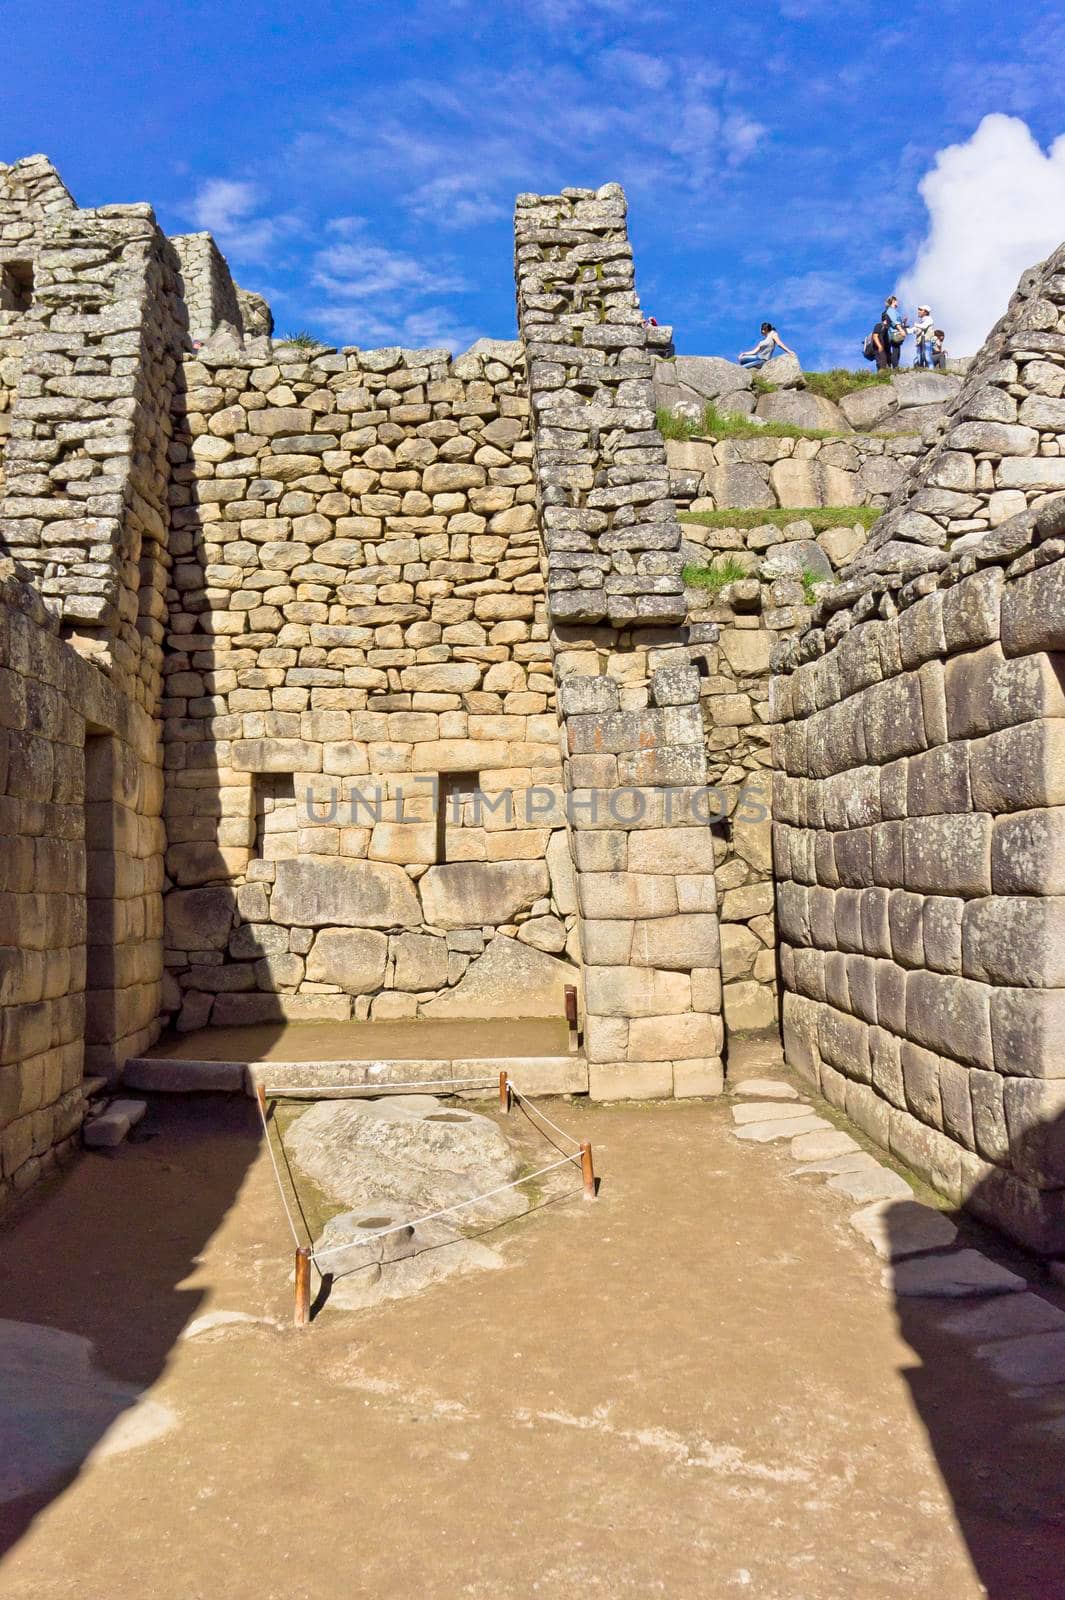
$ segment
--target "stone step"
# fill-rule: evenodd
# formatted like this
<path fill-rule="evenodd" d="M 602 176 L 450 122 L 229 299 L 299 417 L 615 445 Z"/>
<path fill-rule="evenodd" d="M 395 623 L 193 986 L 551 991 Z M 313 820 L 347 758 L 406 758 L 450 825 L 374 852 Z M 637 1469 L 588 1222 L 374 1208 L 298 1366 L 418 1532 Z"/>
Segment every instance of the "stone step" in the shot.
<path fill-rule="evenodd" d="M 212 1062 L 163 1057 L 129 1058 L 122 1077 L 128 1087 L 166 1093 L 209 1092 L 246 1092 L 253 1097 L 260 1083 L 266 1088 L 294 1087 L 311 1096 L 318 1090 L 323 1098 L 335 1097 L 339 1088 L 355 1096 L 403 1090 L 406 1085 L 427 1083 L 458 1094 L 489 1095 L 497 1093 L 499 1073 L 506 1070 L 517 1088 L 535 1096 L 588 1092 L 588 1064 L 582 1056 L 488 1057 L 425 1060 L 394 1059 L 390 1060 Z M 471 1080 L 451 1084 L 446 1080 Z"/>
<path fill-rule="evenodd" d="M 114 1099 L 99 1114 L 88 1118 L 83 1126 L 83 1141 L 87 1148 L 114 1148 L 123 1142 L 131 1129 L 143 1118 L 147 1110 L 147 1102 L 131 1099 Z"/>

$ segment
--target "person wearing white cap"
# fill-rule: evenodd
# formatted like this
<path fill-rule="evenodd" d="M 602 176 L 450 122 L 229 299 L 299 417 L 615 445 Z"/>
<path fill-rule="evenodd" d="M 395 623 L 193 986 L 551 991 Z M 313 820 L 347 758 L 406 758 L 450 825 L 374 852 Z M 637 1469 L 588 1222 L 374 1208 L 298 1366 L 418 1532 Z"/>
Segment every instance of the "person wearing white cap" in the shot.
<path fill-rule="evenodd" d="M 915 368 L 931 368 L 934 364 L 933 344 L 934 340 L 934 321 L 929 307 L 921 304 L 917 309 L 917 315 L 914 325 L 916 352 Z"/>

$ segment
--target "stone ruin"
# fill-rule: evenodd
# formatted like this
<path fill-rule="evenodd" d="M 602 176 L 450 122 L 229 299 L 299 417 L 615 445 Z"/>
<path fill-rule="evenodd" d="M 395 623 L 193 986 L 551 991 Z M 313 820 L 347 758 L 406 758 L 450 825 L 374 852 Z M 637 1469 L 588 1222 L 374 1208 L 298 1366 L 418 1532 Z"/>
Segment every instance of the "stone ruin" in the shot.
<path fill-rule="evenodd" d="M 0 895 L 0 1196 L 22 1191 L 74 1148 L 90 1097 L 171 1028 L 562 1016 L 567 985 L 579 989 L 583 1047 L 569 1085 L 604 1098 L 718 1093 L 731 1034 L 783 1025 L 788 1057 L 849 1118 L 935 1186 L 1044 1252 L 1065 1252 L 1065 1156 L 1054 1124 L 1063 1107 L 1063 700 L 1057 665 L 1065 617 L 1065 250 L 1028 275 L 970 371 L 846 405 L 839 438 L 663 441 L 655 405 L 731 394 L 737 410 L 804 417 L 801 377 L 748 404 L 730 363 L 671 357 L 670 330 L 643 325 L 619 187 L 517 197 L 518 340 L 479 340 L 470 351 L 310 349 L 274 341 L 269 306 L 236 284 L 209 234 L 165 238 L 146 204 L 81 209 L 39 155 L 0 169 Z M 869 540 L 864 527 L 682 525 L 677 509 L 887 504 Z M 711 599 L 684 583 L 685 564 L 734 552 L 748 575 Z"/>

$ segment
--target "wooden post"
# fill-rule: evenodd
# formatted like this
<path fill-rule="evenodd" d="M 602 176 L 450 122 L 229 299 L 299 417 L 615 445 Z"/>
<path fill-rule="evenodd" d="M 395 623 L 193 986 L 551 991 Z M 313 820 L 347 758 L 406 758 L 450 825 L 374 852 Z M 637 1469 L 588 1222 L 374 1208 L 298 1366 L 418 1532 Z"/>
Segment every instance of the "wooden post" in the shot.
<path fill-rule="evenodd" d="M 576 1048 L 579 1040 L 579 1023 L 577 990 L 575 985 L 566 985 L 564 993 L 565 997 L 565 1014 L 569 1029 L 569 1043 L 571 1051 Z"/>
<path fill-rule="evenodd" d="M 594 1171 L 592 1149 L 590 1142 L 585 1140 L 580 1143 L 581 1168 L 584 1187 L 583 1199 L 588 1200 L 596 1200 L 596 1183 Z"/>
<path fill-rule="evenodd" d="M 295 1299 L 294 1324 L 298 1327 L 308 1326 L 310 1319 L 310 1273 L 311 1253 L 310 1248 L 305 1246 L 296 1248 L 295 1259 Z"/>
<path fill-rule="evenodd" d="M 266 1120 L 266 1100 L 265 1089 L 261 1082 L 256 1085 L 256 1094 L 264 1123 Z"/>
<path fill-rule="evenodd" d="M 507 1071 L 502 1069 L 499 1074 L 499 1098 L 500 1110 L 504 1113 L 509 1113 L 510 1107 L 510 1089 Z"/>

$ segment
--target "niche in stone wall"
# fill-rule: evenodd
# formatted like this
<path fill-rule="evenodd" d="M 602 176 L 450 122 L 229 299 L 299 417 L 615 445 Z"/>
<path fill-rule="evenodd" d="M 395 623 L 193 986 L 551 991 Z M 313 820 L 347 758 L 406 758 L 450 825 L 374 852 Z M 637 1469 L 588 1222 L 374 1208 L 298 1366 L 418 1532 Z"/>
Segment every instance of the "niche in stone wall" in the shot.
<path fill-rule="evenodd" d="M 468 860 L 472 857 L 465 847 L 461 831 L 483 824 L 483 800 L 480 789 L 480 776 L 477 772 L 460 772 L 441 772 L 438 777 L 435 860 L 437 864 Z"/>
<path fill-rule="evenodd" d="M 34 283 L 32 262 L 9 262 L 0 267 L 0 311 L 23 313 L 31 308 L 33 301 L 33 289 Z"/>
<path fill-rule="evenodd" d="M 299 817 L 295 791 L 295 775 L 291 773 L 260 772 L 254 775 L 253 799 L 254 811 L 254 855 L 260 859 L 272 860 L 295 856 L 299 853 L 298 846 Z"/>

